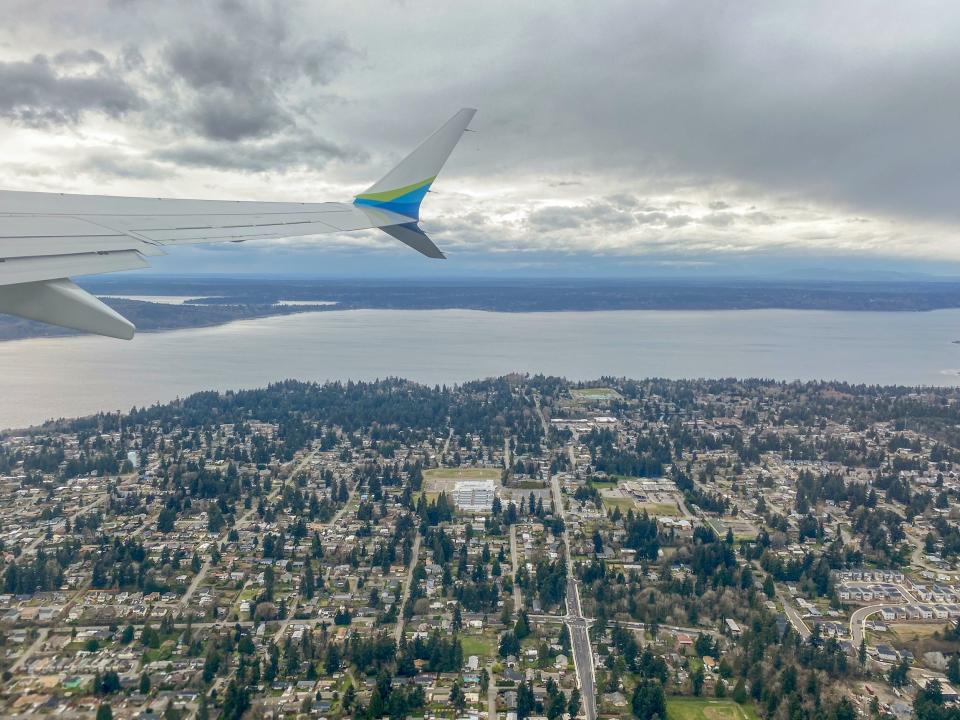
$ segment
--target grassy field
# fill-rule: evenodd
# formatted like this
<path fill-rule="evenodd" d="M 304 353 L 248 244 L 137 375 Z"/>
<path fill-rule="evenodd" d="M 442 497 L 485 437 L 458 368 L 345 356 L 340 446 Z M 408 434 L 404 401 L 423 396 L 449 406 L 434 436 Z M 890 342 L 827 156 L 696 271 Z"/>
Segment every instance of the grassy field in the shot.
<path fill-rule="evenodd" d="M 608 481 L 592 480 L 590 483 L 591 487 L 598 489 L 597 490 L 617 488 L 617 481 Z"/>
<path fill-rule="evenodd" d="M 905 641 L 914 640 L 921 640 L 929 638 L 936 632 L 943 630 L 943 626 L 946 621 L 941 622 L 919 623 L 889 623 L 888 628 L 896 635 L 898 639 Z"/>
<path fill-rule="evenodd" d="M 756 710 L 750 705 L 739 705 L 730 699 L 699 698 L 687 697 L 672 697 L 667 699 L 667 720 L 757 720 Z"/>
<path fill-rule="evenodd" d="M 517 483 L 518 489 L 527 490 L 541 490 L 546 488 L 547 486 L 545 482 L 534 480 L 523 480 Z"/>
<path fill-rule="evenodd" d="M 464 657 L 468 657 L 472 655 L 476 655 L 482 658 L 493 658 L 497 652 L 497 643 L 496 639 L 485 635 L 461 635 L 460 638 L 462 644 Z"/>
<path fill-rule="evenodd" d="M 611 388 L 603 387 L 591 388 L 571 389 L 570 392 L 573 398 L 578 400 L 597 401 L 603 401 L 617 399 L 622 397 L 617 391 Z"/>
<path fill-rule="evenodd" d="M 463 480 L 499 480 L 501 476 L 501 471 L 496 468 L 475 468 L 467 467 L 465 468 L 436 468 L 425 470 L 423 474 L 425 481 L 444 482 L 449 482 Z"/>
<path fill-rule="evenodd" d="M 679 517 L 681 514 L 676 504 L 670 503 L 640 503 L 638 509 L 641 513 L 644 509 L 651 516 Z"/>
<path fill-rule="evenodd" d="M 626 513 L 630 509 L 636 509 L 636 503 L 631 497 L 607 497 L 605 496 L 601 498 L 605 509 L 612 511 L 615 507 L 619 507 L 622 513 Z"/>

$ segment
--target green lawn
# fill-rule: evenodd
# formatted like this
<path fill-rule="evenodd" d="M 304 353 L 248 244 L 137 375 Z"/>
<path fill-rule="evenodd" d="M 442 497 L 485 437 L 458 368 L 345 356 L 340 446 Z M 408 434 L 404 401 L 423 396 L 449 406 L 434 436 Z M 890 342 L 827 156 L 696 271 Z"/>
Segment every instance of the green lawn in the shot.
<path fill-rule="evenodd" d="M 667 720 L 757 720 L 758 716 L 752 705 L 746 704 L 742 706 L 730 699 L 701 698 L 687 697 L 669 697 L 667 701 Z"/>
<path fill-rule="evenodd" d="M 668 503 L 639 503 L 639 511 L 647 510 L 648 515 L 656 516 L 679 517 L 681 514 L 676 504 Z"/>
<path fill-rule="evenodd" d="M 632 498 L 626 497 L 602 497 L 602 502 L 605 508 L 612 511 L 615 507 L 619 507 L 622 513 L 626 513 L 630 509 L 636 509 L 636 503 Z"/>
<path fill-rule="evenodd" d="M 497 652 L 497 641 L 489 636 L 483 635 L 461 635 L 460 638 L 463 650 L 464 658 L 474 655 L 482 657 L 492 658 Z"/>
<path fill-rule="evenodd" d="M 590 486 L 598 490 L 605 489 L 611 489 L 617 487 L 617 481 L 607 481 L 593 480 L 590 482 Z"/>
<path fill-rule="evenodd" d="M 501 476 L 501 470 L 494 468 L 483 468 L 464 467 L 460 468 L 434 468 L 423 471 L 424 480 L 445 481 L 470 480 L 499 480 Z"/>
<path fill-rule="evenodd" d="M 149 649 L 144 652 L 144 662 L 148 663 L 168 660 L 172 657 L 175 647 L 173 643 L 164 642 L 160 648 L 153 649 Z"/>

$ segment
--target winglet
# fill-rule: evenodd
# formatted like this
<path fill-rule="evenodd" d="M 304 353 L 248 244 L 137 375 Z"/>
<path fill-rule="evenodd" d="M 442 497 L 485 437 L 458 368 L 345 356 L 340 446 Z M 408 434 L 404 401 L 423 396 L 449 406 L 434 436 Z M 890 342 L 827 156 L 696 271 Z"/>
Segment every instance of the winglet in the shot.
<path fill-rule="evenodd" d="M 445 259 L 446 257 L 443 253 L 422 230 L 416 222 L 404 224 L 387 226 L 379 229 L 431 259 Z"/>
<path fill-rule="evenodd" d="M 473 108 L 464 108 L 459 111 L 381 179 L 354 199 L 355 204 L 379 207 L 405 216 L 415 220 L 419 219 L 419 207 L 424 197 L 476 112 Z"/>

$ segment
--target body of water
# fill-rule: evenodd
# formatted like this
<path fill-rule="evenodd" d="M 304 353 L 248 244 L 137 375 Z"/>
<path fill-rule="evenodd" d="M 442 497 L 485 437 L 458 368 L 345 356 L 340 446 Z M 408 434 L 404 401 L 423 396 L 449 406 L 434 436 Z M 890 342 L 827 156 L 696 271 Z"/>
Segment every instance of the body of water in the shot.
<path fill-rule="evenodd" d="M 202 296 L 189 296 L 161 295 L 98 295 L 103 299 L 124 299 L 168 305 L 183 305 L 192 300 L 199 300 L 206 299 Z"/>
<path fill-rule="evenodd" d="M 782 379 L 837 379 L 870 384 L 960 385 L 960 313 L 960 309 L 919 313 L 884 313 L 771 310 L 741 311 L 635 311 L 511 314 L 461 310 L 423 311 L 355 310 L 302 314 L 237 322 L 218 327 L 139 335 L 129 342 L 93 337 L 34 339 L 0 343 L 0 428 L 19 427 L 58 417 L 68 417 L 168 401 L 201 390 L 257 387 L 286 378 L 309 380 L 353 379 L 358 380 L 397 376 L 432 384 L 452 383 L 518 371 L 559 375 L 574 379 L 593 379 L 603 375 L 640 377 L 760 377 Z"/>

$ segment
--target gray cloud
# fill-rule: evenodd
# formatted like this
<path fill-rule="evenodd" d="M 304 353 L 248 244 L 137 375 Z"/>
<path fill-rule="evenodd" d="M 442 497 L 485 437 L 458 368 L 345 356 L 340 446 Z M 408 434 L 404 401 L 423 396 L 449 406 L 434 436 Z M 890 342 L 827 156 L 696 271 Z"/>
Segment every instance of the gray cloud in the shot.
<path fill-rule="evenodd" d="M 107 59 L 103 54 L 93 48 L 80 51 L 76 50 L 67 50 L 57 53 L 53 58 L 53 62 L 58 65 L 72 66 L 77 65 L 87 65 L 89 64 L 101 66 L 107 64 Z"/>
<path fill-rule="evenodd" d="M 70 164 L 72 170 L 98 177 L 144 179 L 151 180 L 167 178 L 174 174 L 171 169 L 150 160 L 105 150 L 95 150 Z"/>
<path fill-rule="evenodd" d="M 585 205 L 569 206 L 549 206 L 536 209 L 528 215 L 527 220 L 533 229 L 540 231 L 581 228 L 596 229 L 598 226 L 608 230 L 621 230 L 635 225 L 636 221 L 632 214 L 607 201 L 595 201 Z M 623 197 L 619 203 L 623 205 Z"/>
<path fill-rule="evenodd" d="M 222 0 L 217 6 L 220 12 L 208 20 L 201 20 L 190 35 L 172 40 L 162 50 L 164 73 L 178 89 L 186 118 L 201 135 L 209 139 L 232 141 L 265 136 L 296 124 L 296 113 L 287 96 L 300 82 L 310 87 L 324 86 L 340 73 L 353 52 L 341 36 L 332 36 L 302 40 L 293 36 L 288 5 L 280 3 L 257 4 L 231 0 Z"/>
<path fill-rule="evenodd" d="M 342 147 L 307 132 L 302 134 L 286 136 L 260 141 L 247 140 L 242 142 L 210 141 L 206 140 L 186 142 L 155 151 L 153 158 L 183 166 L 245 171 L 250 172 L 280 171 L 298 168 L 321 169 L 331 160 L 357 160 L 363 158 L 363 153 L 357 150 Z"/>
<path fill-rule="evenodd" d="M 713 212 L 701 218 L 701 222 L 716 227 L 728 227 L 734 224 L 737 218 L 735 214 L 727 212 Z"/>
<path fill-rule="evenodd" d="M 67 74 L 55 65 L 75 65 L 81 54 L 69 55 L 65 60 L 62 53 L 53 64 L 45 55 L 37 55 L 30 61 L 0 62 L 0 116 L 31 127 L 39 127 L 77 123 L 85 113 L 95 111 L 116 118 L 142 106 L 142 101 L 136 90 L 123 79 L 108 68 L 101 68 L 92 74 Z M 100 55 L 95 51 L 88 51 L 85 64 Z M 104 64 L 97 59 L 92 63 L 99 66 Z"/>
<path fill-rule="evenodd" d="M 291 124 L 292 121 L 279 105 L 267 97 L 253 96 L 238 96 L 228 91 L 217 89 L 196 97 L 188 114 L 193 124 L 202 136 L 215 140 L 232 141 L 265 136 Z"/>
<path fill-rule="evenodd" d="M 529 162 L 548 163 L 557 169 L 597 167 L 668 187 L 733 183 L 737 192 L 782 193 L 812 201 L 910 217 L 960 222 L 956 191 L 960 184 L 960 145 L 953 140 L 960 114 L 960 52 L 960 8 L 923 2 L 909 8 L 865 2 L 747 2 L 731 5 L 714 3 L 604 3 L 603 11 L 565 12 L 539 18 L 538 35 L 565 39 L 551 44 L 547 62 L 536 60 L 544 44 L 527 37 L 526 49 L 513 48 L 491 94 L 506 108 L 493 120 L 505 123 L 511 134 L 510 150 Z M 539 89 L 529 94 L 517 93 L 518 87 Z M 549 128 L 549 132 L 531 132 L 529 128 Z M 534 142 L 536 149 L 514 147 Z"/>

